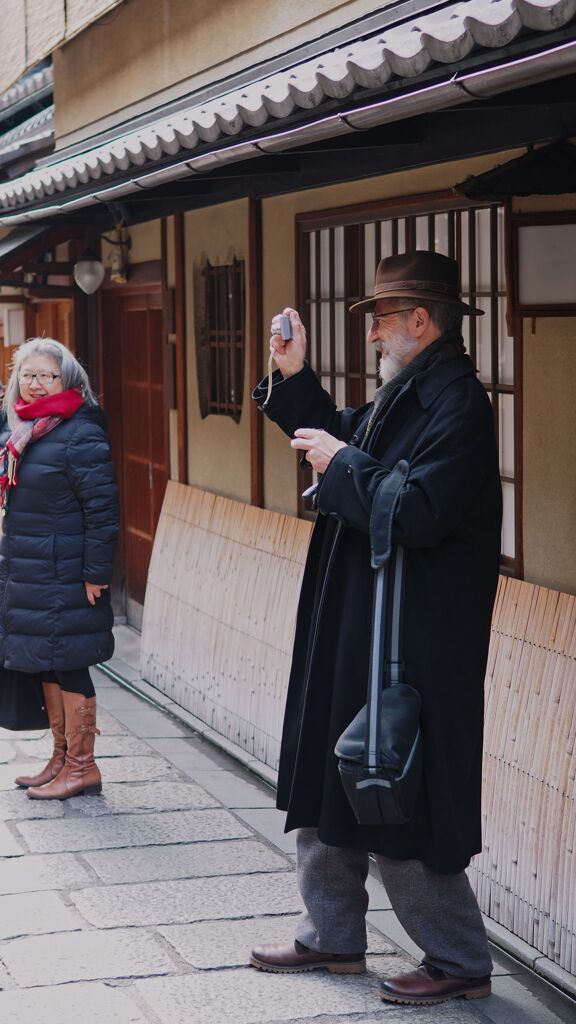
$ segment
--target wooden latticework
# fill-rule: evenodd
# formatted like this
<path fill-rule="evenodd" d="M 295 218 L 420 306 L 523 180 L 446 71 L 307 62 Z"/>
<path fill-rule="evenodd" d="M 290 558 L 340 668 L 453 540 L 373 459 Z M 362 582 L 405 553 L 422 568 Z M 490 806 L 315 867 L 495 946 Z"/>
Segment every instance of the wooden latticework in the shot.
<path fill-rule="evenodd" d="M 277 763 L 298 596 L 310 532 L 310 523 L 259 509 L 175 483 L 169 483 L 153 551 L 146 596 L 142 642 L 144 677 L 204 722 L 271 767 Z M 483 817 L 484 849 L 468 870 L 483 912 L 565 969 L 576 974 L 576 857 L 575 853 L 576 695 L 576 598 L 509 578 L 501 578 L 496 604 L 487 674 Z"/>
<path fill-rule="evenodd" d="M 576 741 L 576 598 L 513 579 L 501 578 L 493 619 L 493 629 L 487 674 L 483 801 L 483 851 L 468 871 L 483 912 L 571 973 L 576 973 L 576 816 L 575 811 Z"/>
<path fill-rule="evenodd" d="M 145 678 L 200 719 L 268 765 L 277 768 L 285 693 L 290 663 L 298 595 L 310 531 L 310 523 L 246 505 L 176 483 L 169 483 L 157 532 L 147 585 L 142 638 L 142 668 Z"/>

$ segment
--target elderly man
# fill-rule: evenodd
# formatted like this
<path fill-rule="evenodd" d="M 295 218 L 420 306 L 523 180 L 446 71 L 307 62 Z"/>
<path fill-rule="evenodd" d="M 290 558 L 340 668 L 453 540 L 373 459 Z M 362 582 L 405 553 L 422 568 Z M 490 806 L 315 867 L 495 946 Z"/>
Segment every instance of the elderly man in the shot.
<path fill-rule="evenodd" d="M 277 806 L 287 812 L 286 831 L 297 829 L 297 878 L 305 909 L 292 944 L 262 946 L 252 951 L 251 965 L 266 971 L 285 972 L 323 968 L 339 974 L 365 971 L 368 855 L 374 852 L 390 902 L 403 927 L 425 954 L 420 968 L 382 982 L 381 998 L 402 1004 L 433 1003 L 456 997 L 477 998 L 490 994 L 491 958 L 480 912 L 464 870 L 481 847 L 480 803 L 484 681 L 492 610 L 499 569 L 501 493 L 491 405 L 464 347 L 461 334 L 462 316 L 482 313 L 461 302 L 456 261 L 436 253 L 419 251 L 382 260 L 377 269 L 374 294 L 353 305 L 351 312 L 373 312 L 368 340 L 381 353 L 379 386 L 372 404 L 339 412 L 305 360 L 306 336 L 296 310 L 288 309 L 293 339 L 284 342 L 274 333 L 270 345 L 277 365 L 268 402 L 266 380 L 255 389 L 254 397 L 320 475 L 316 503 L 319 513 L 311 541 L 302 587 L 283 733 Z M 378 487 L 401 459 L 410 467 L 389 524 L 393 544 L 405 547 L 406 559 L 403 635 L 405 679 L 422 695 L 423 779 L 414 815 L 405 825 L 359 826 L 340 782 L 334 747 L 340 735 L 366 701 L 372 616 L 373 574 L 370 557 L 371 510 Z"/>

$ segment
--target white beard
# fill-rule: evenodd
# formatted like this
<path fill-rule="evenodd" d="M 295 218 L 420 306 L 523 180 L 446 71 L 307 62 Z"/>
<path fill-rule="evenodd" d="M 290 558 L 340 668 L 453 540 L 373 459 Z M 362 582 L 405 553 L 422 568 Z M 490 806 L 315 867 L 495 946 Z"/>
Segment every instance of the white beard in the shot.
<path fill-rule="evenodd" d="M 379 363 L 379 375 L 383 384 L 388 382 L 399 373 L 402 368 L 410 361 L 411 354 L 418 344 L 417 340 L 411 337 L 404 325 L 401 324 L 395 337 L 380 342 L 380 349 L 383 354 Z"/>
<path fill-rule="evenodd" d="M 402 368 L 402 362 L 400 357 L 394 354 L 390 353 L 380 358 L 378 372 L 382 385 L 393 379 Z"/>

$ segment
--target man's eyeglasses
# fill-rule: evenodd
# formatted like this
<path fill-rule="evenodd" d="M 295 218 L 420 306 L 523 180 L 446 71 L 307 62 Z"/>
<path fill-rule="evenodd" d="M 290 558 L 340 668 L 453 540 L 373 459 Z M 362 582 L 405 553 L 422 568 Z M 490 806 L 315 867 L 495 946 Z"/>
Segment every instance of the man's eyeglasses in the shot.
<path fill-rule="evenodd" d="M 31 385 L 35 377 L 39 385 L 44 386 L 49 386 L 53 384 L 55 380 L 61 378 L 62 374 L 56 374 L 49 372 L 29 373 L 31 372 L 23 372 L 18 375 L 19 383 L 27 386 Z"/>
<path fill-rule="evenodd" d="M 403 308 L 395 310 L 390 311 L 385 313 L 381 313 L 371 312 L 372 324 L 375 325 L 378 320 L 407 311 L 412 311 L 417 307 L 403 307 Z"/>

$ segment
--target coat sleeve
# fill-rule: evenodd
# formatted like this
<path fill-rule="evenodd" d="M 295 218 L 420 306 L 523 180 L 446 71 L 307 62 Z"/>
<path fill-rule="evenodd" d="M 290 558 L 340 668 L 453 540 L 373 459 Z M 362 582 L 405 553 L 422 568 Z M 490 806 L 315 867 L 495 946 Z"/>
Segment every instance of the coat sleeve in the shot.
<path fill-rule="evenodd" d="M 469 392 L 468 399 L 458 390 L 447 402 L 440 402 L 408 459 L 407 476 L 396 501 L 391 536 L 392 542 L 409 547 L 429 547 L 440 543 L 458 524 L 466 510 L 474 501 L 491 473 L 497 473 L 497 461 L 490 405 Z M 337 515 L 349 525 L 365 533 L 373 532 L 379 528 L 372 514 L 379 487 L 395 468 L 354 447 L 349 447 L 336 453 L 321 481 L 317 501 L 320 511 Z M 382 524 L 382 530 L 387 529 L 390 524 Z"/>
<path fill-rule="evenodd" d="M 330 395 L 321 385 L 311 367 L 307 362 L 300 372 L 285 379 L 277 369 L 273 375 L 273 387 L 269 403 L 265 406 L 268 382 L 267 377 L 254 389 L 253 396 L 261 410 L 287 434 L 292 438 L 295 430 L 301 427 L 314 427 L 323 429 L 340 440 L 349 441 L 359 422 L 365 414 L 367 406 L 359 409 L 346 409 L 338 411 Z"/>
<path fill-rule="evenodd" d="M 97 424 L 91 424 L 89 428 L 78 430 L 69 441 L 67 452 L 67 472 L 73 491 L 81 505 L 84 519 L 83 581 L 99 584 L 111 583 L 119 523 L 119 509 L 118 492 L 108 438 L 103 428 Z"/>

